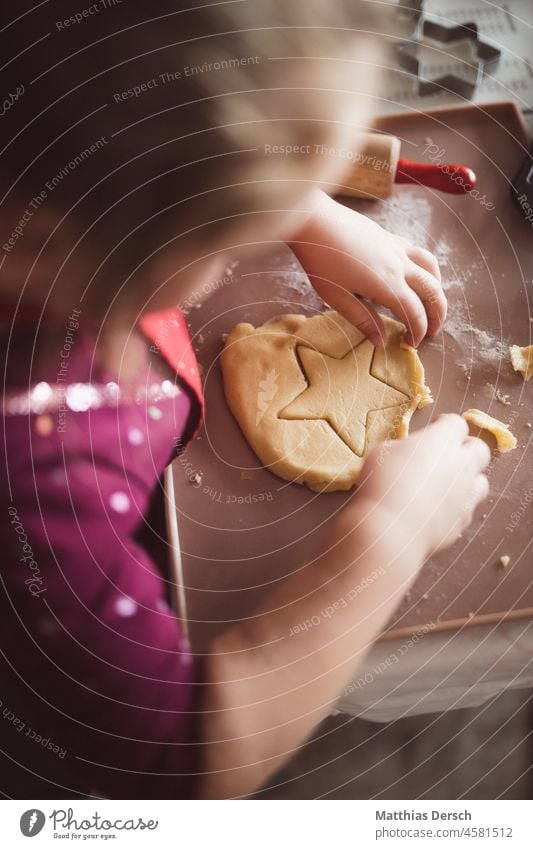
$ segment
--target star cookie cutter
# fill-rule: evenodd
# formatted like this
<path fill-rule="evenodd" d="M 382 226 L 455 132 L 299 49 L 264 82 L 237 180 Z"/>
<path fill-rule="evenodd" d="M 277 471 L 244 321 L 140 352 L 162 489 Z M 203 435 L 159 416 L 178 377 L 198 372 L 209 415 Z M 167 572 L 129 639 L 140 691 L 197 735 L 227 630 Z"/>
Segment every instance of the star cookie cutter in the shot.
<path fill-rule="evenodd" d="M 486 73 L 497 66 L 502 52 L 497 48 L 480 40 L 478 26 L 474 21 L 449 27 L 430 20 L 421 20 L 418 30 L 417 37 L 407 43 L 397 45 L 397 56 L 399 64 L 418 79 L 418 94 L 424 96 L 444 90 L 450 91 L 466 99 L 471 99 L 478 84 Z M 420 57 L 422 48 L 438 50 L 441 44 L 440 52 L 451 59 L 455 58 L 458 65 L 470 70 L 462 73 L 453 71 L 433 74 L 424 72 L 424 66 Z M 454 57 L 448 48 L 460 45 L 467 46 L 470 54 L 469 59 Z"/>
<path fill-rule="evenodd" d="M 395 21 L 396 27 L 395 38 L 402 42 L 408 39 L 412 39 L 416 37 L 418 31 L 420 20 L 423 14 L 423 4 L 424 0 L 400 0 L 395 9 Z"/>

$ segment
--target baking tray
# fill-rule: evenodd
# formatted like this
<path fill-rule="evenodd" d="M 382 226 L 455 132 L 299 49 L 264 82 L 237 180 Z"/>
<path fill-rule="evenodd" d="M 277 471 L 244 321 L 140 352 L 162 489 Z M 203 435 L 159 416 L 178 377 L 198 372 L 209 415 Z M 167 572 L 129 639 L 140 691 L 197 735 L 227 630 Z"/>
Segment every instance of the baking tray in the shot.
<path fill-rule="evenodd" d="M 478 173 L 477 197 L 443 195 L 423 188 L 400 185 L 389 202 L 344 201 L 393 230 L 434 251 L 440 260 L 450 313 L 442 336 L 423 342 L 419 349 L 436 403 L 415 414 L 411 428 L 416 431 L 438 413 L 478 407 L 510 424 L 519 442 L 515 452 L 494 455 L 489 471 L 492 492 L 470 527 L 453 547 L 430 560 L 390 621 L 382 638 L 412 633 L 433 622 L 435 630 L 533 615 L 533 574 L 531 550 L 533 523 L 533 484 L 529 454 L 533 432 L 533 381 L 527 385 L 511 368 L 507 352 L 510 344 L 532 344 L 533 231 L 510 199 L 510 184 L 525 154 L 528 132 L 514 103 L 497 103 L 381 117 L 375 126 L 401 137 L 403 156 L 428 162 L 436 143 L 446 161 L 467 163 Z M 207 300 L 184 305 L 203 376 L 206 401 L 205 425 L 183 455 L 174 463 L 173 474 L 189 628 L 194 645 L 201 650 L 214 633 L 253 614 L 254 607 L 276 585 L 312 560 L 325 524 L 355 493 L 317 494 L 279 479 L 261 467 L 224 402 L 219 361 L 223 337 L 239 320 L 257 324 L 287 311 L 314 314 L 324 308 L 289 249 L 277 244 L 259 256 L 237 256 L 219 281 L 206 281 Z M 502 554 L 511 557 L 506 569 L 498 563 Z"/>

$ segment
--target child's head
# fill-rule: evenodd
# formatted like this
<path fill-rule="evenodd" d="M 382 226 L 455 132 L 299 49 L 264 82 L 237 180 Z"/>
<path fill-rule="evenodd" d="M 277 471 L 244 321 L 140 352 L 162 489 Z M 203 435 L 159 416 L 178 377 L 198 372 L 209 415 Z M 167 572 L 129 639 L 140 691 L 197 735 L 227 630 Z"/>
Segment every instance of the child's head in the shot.
<path fill-rule="evenodd" d="M 212 272 L 221 256 L 237 244 L 285 239 L 301 219 L 296 211 L 315 184 L 339 173 L 339 158 L 324 151 L 350 143 L 370 112 L 373 70 L 367 31 L 375 30 L 374 3 L 350 0 L 237 0 L 205 5 L 147 0 L 99 0 L 74 10 L 68 0 L 57 0 L 21 15 L 20 1 L 8 0 L 1 5 L 0 26 L 14 58 L 4 71 L 3 90 L 11 95 L 4 105 L 4 151 L 0 159 L 0 175 L 5 213 L 2 220 L 3 271 L 7 279 L 25 280 L 35 259 L 30 282 L 45 279 L 54 300 L 70 309 L 80 296 L 88 309 L 105 311 L 116 294 L 135 311 L 163 302 L 150 299 L 161 285 L 165 302 L 173 303 L 186 295 L 192 277 Z M 172 282 L 163 282 L 178 271 Z"/>

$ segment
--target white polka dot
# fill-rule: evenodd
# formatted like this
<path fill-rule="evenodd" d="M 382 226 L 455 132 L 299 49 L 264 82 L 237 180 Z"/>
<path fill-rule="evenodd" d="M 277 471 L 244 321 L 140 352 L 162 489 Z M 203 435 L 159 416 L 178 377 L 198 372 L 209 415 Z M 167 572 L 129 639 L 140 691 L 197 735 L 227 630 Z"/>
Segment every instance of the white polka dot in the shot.
<path fill-rule="evenodd" d="M 121 491 L 113 492 L 110 497 L 109 502 L 112 509 L 116 512 L 120 514 L 124 514 L 128 512 L 130 508 L 130 499 L 127 494 Z"/>
<path fill-rule="evenodd" d="M 159 420 L 161 419 L 163 414 L 161 410 L 158 408 L 154 406 L 150 406 L 148 410 L 148 415 L 154 420 Z"/>
<path fill-rule="evenodd" d="M 156 606 L 158 610 L 162 612 L 167 613 L 169 612 L 169 607 L 167 603 L 164 599 L 158 599 L 156 602 Z"/>
<path fill-rule="evenodd" d="M 130 444 L 134 446 L 140 446 L 144 441 L 144 435 L 140 429 L 135 427 L 131 427 L 128 431 L 127 437 Z"/>
<path fill-rule="evenodd" d="M 124 596 L 118 598 L 115 602 L 115 609 L 119 616 L 124 617 L 130 617 L 134 615 L 137 611 L 137 605 L 131 598 Z"/>

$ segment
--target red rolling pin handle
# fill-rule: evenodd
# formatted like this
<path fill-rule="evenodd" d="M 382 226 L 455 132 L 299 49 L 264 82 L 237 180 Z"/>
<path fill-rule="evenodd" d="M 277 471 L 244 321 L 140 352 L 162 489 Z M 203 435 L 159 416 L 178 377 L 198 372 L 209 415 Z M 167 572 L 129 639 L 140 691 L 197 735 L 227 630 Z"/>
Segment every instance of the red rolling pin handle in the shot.
<path fill-rule="evenodd" d="M 469 168 L 463 165 L 447 164 L 440 165 L 416 163 L 406 159 L 399 158 L 395 179 L 395 183 L 412 183 L 431 187 L 444 192 L 455 194 L 469 193 L 474 187 L 477 179 L 475 173 Z"/>

